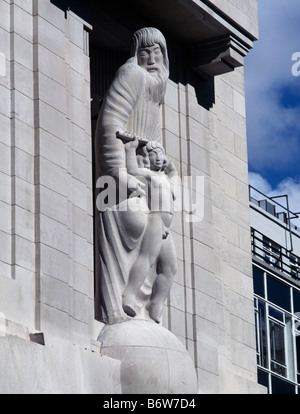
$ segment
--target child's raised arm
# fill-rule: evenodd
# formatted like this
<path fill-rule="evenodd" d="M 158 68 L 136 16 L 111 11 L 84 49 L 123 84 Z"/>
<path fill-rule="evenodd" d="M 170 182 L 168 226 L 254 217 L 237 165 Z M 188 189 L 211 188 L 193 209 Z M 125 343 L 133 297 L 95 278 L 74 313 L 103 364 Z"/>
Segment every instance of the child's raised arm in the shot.
<path fill-rule="evenodd" d="M 140 168 L 137 161 L 136 150 L 139 144 L 139 140 L 136 136 L 133 140 L 128 142 L 124 143 L 126 158 L 126 165 L 128 174 L 135 176 L 142 176 L 146 178 L 150 178 L 153 174 L 153 172 L 152 171 L 145 168 Z"/>

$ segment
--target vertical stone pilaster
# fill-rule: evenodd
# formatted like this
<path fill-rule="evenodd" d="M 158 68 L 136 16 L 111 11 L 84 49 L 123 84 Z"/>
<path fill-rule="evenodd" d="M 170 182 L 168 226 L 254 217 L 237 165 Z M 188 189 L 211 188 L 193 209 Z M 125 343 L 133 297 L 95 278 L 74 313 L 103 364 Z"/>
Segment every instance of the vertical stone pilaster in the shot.
<path fill-rule="evenodd" d="M 2 186 L 0 231 L 1 255 L 1 311 L 8 320 L 22 323 L 30 330 L 40 330 L 64 337 L 74 337 L 75 342 L 88 341 L 93 331 L 93 274 L 92 169 L 90 117 L 90 78 L 88 48 L 88 25 L 72 12 L 65 13 L 48 1 L 31 0 L 26 2 L 6 1 L 0 3 L 3 17 L 0 29 L 3 41 L 0 85 L 4 100 L 0 108 L 0 116 L 2 121 L 1 140 L 3 159 L 1 163 L 0 179 Z"/>
<path fill-rule="evenodd" d="M 40 274 L 40 329 L 48 331 L 64 337 L 73 337 L 76 342 L 89 341 L 89 334 L 93 324 L 91 314 L 93 294 L 92 190 L 90 108 L 89 58 L 87 54 L 85 27 L 84 22 L 70 11 L 66 15 L 47 2 L 39 3 L 37 5 L 38 38 L 37 49 L 39 66 L 37 82 L 39 124 L 37 128 L 38 149 L 36 171 L 39 175 L 38 183 L 39 213 L 38 219 L 40 227 L 39 236 Z"/>
<path fill-rule="evenodd" d="M 32 0 L 25 3 L 14 1 L 2 1 L 1 6 L 1 29 L 3 42 L 1 43 L 4 68 L 1 75 L 0 81 L 3 94 L 1 114 L 3 128 L 1 128 L 1 145 L 4 145 L 2 153 L 4 157 L 2 165 L 1 178 L 4 190 L 1 194 L 3 216 L 3 222 L 0 230 L 2 246 L 1 268 L 0 275 L 2 312 L 5 318 L 25 325 L 34 329 L 35 309 L 35 234 L 34 217 L 35 211 L 34 194 L 34 89 L 32 73 L 33 69 L 33 31 Z"/>

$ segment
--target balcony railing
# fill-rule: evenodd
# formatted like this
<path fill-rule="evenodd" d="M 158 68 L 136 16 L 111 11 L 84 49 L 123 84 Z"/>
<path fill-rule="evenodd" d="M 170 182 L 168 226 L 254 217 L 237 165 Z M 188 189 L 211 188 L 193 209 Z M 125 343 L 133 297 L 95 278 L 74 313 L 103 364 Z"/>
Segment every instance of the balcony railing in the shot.
<path fill-rule="evenodd" d="M 252 228 L 251 231 L 251 236 L 252 254 L 260 259 L 277 270 L 280 271 L 294 279 L 300 280 L 300 257 L 296 256 L 286 249 L 284 247 L 280 246 L 268 238 L 258 231 Z"/>
<path fill-rule="evenodd" d="M 300 227 L 292 223 L 292 220 L 300 218 L 300 212 L 292 212 L 289 207 L 289 200 L 288 195 L 281 195 L 277 196 L 269 197 L 257 189 L 250 185 L 249 186 L 249 201 L 258 206 L 273 216 L 277 218 L 284 223 L 285 223 L 290 232 L 293 228 L 293 230 L 300 231 Z M 274 199 L 279 199 L 282 198 L 285 200 L 285 205 L 283 205 Z"/>

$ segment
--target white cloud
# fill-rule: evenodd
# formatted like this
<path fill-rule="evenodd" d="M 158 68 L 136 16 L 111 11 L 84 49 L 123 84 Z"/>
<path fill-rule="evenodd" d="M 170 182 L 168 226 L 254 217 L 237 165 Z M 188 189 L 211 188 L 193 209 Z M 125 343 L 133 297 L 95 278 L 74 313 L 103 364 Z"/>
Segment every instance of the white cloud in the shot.
<path fill-rule="evenodd" d="M 249 184 L 255 188 L 256 189 L 260 191 L 264 194 L 267 195 L 272 191 L 272 187 L 271 186 L 266 179 L 261 176 L 260 174 L 252 172 L 249 172 L 248 176 L 249 182 Z"/>
<path fill-rule="evenodd" d="M 277 170 L 297 169 L 300 156 L 300 125 L 299 121 L 300 107 L 300 97 L 297 106 L 286 107 L 281 98 L 282 92 L 287 90 L 300 94 L 300 77 L 292 76 L 292 57 L 295 52 L 300 52 L 300 45 L 299 41 L 300 35 L 300 4 L 298 0 L 258 0 L 259 8 L 259 25 L 260 37 L 258 41 L 254 43 L 254 48 L 245 59 L 245 74 L 248 146 L 249 162 L 252 168 L 261 171 L 266 168 Z M 290 176 L 294 175 L 291 170 Z"/>
<path fill-rule="evenodd" d="M 287 194 L 289 198 L 289 206 L 291 210 L 295 213 L 300 212 L 300 179 L 296 180 L 292 178 L 286 178 L 286 179 L 279 183 L 279 184 L 275 190 L 281 194 Z"/>

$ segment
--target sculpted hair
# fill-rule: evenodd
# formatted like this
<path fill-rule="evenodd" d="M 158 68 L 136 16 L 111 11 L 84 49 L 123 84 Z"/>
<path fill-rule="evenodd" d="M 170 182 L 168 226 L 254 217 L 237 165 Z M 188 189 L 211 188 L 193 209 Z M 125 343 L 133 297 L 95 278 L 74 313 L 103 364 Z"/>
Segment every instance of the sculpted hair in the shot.
<path fill-rule="evenodd" d="M 143 149 L 145 156 L 144 164 L 146 168 L 150 168 L 149 153 L 153 150 L 159 148 L 162 152 L 164 156 L 164 161 L 162 170 L 163 170 L 167 167 L 168 161 L 167 157 L 166 156 L 164 148 L 159 142 L 155 141 L 148 141 L 148 142 L 144 148 L 143 146 Z"/>

